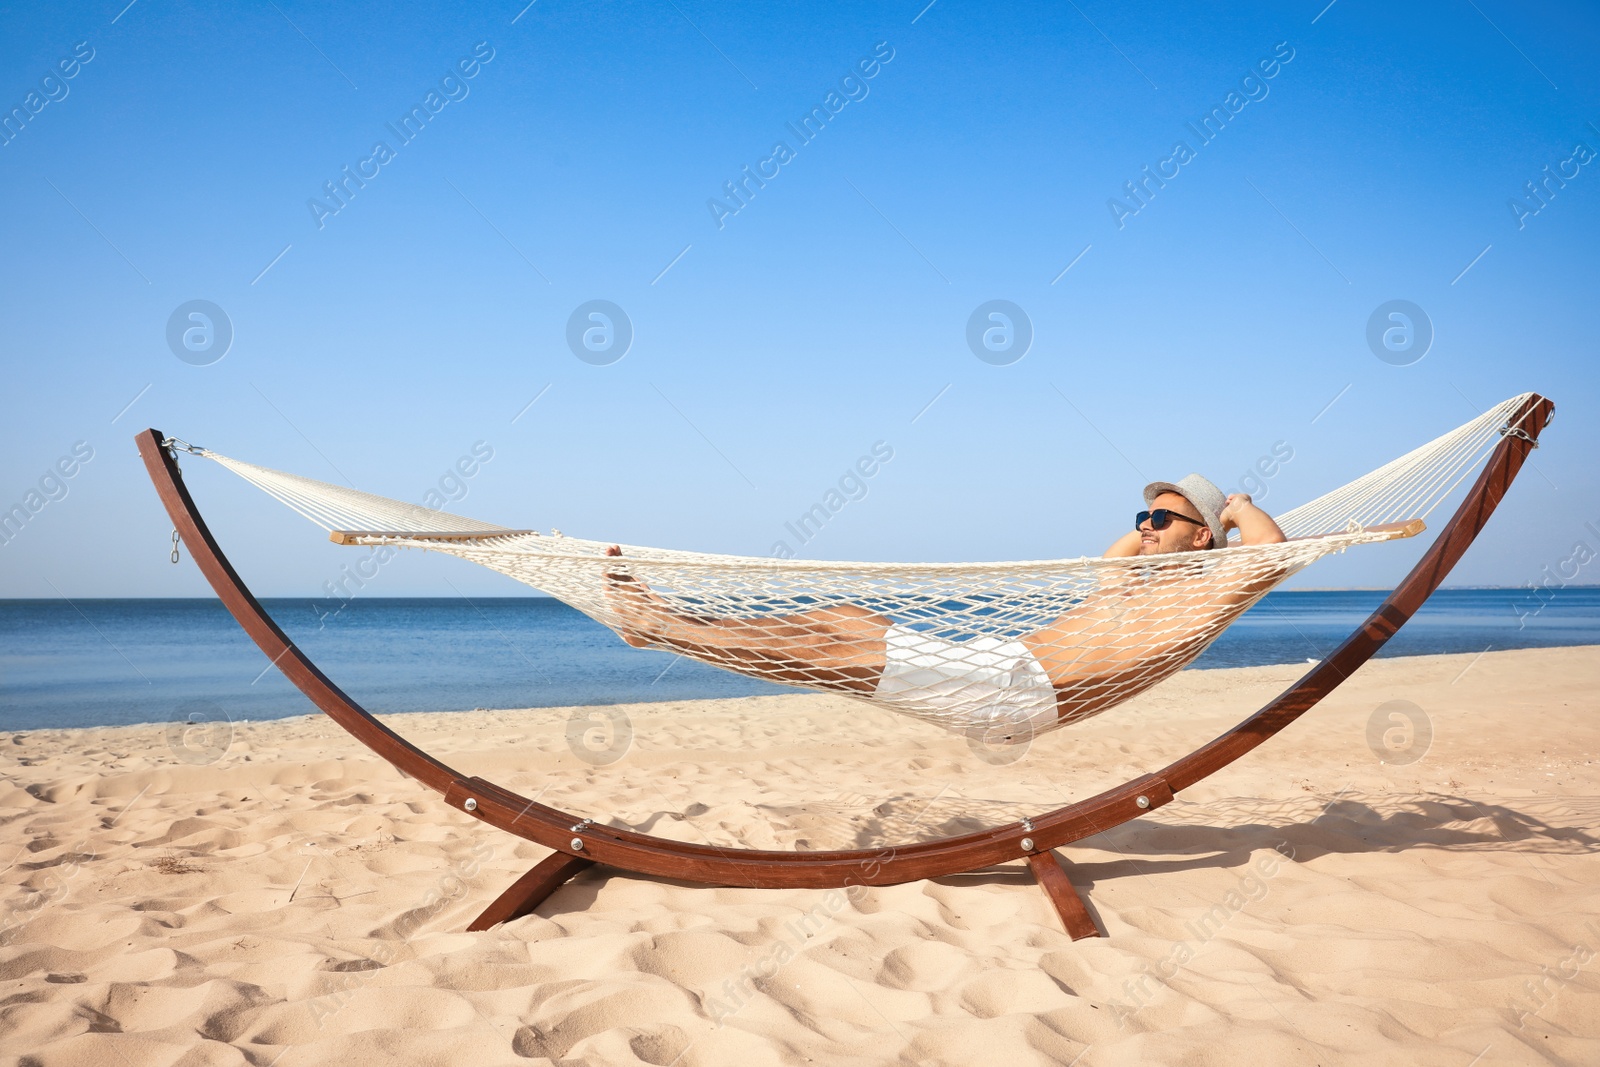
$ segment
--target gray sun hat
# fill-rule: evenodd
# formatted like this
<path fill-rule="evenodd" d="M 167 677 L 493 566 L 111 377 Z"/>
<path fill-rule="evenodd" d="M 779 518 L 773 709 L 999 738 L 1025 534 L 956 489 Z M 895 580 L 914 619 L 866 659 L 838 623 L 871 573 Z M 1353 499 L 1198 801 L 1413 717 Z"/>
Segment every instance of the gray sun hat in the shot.
<path fill-rule="evenodd" d="M 1191 473 L 1176 483 L 1160 481 L 1151 483 L 1144 488 L 1144 499 L 1147 505 L 1153 507 L 1154 501 L 1161 493 L 1175 493 L 1187 499 L 1198 511 L 1213 535 L 1211 548 L 1221 548 L 1227 545 L 1226 533 L 1220 515 L 1226 504 L 1226 495 L 1209 480 L 1196 473 Z"/>

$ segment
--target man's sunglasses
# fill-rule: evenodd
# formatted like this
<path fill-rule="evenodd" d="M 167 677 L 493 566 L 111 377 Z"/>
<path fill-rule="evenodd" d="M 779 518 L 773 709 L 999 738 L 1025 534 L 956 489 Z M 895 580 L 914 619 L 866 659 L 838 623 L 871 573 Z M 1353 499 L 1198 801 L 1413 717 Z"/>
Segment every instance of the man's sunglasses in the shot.
<path fill-rule="evenodd" d="M 1147 520 L 1151 523 L 1152 530 L 1159 531 L 1167 527 L 1172 519 L 1179 519 L 1197 525 L 1206 525 L 1202 520 L 1198 520 L 1169 509 L 1155 509 L 1148 511 L 1141 511 L 1136 514 L 1135 530 L 1140 529 Z"/>

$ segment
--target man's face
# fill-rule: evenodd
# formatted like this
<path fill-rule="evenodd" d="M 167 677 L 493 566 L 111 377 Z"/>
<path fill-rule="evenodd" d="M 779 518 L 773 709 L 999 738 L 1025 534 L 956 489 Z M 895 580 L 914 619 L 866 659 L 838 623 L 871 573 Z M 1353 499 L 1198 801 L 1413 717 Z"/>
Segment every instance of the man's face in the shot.
<path fill-rule="evenodd" d="M 1157 496 L 1150 506 L 1150 510 L 1164 509 L 1175 514 L 1187 516 L 1196 521 L 1187 523 L 1182 519 L 1169 517 L 1167 526 L 1161 530 L 1152 530 L 1152 520 L 1147 520 L 1139 527 L 1141 535 L 1140 556 L 1204 549 L 1209 543 L 1211 536 L 1198 511 L 1184 496 L 1169 492 Z"/>

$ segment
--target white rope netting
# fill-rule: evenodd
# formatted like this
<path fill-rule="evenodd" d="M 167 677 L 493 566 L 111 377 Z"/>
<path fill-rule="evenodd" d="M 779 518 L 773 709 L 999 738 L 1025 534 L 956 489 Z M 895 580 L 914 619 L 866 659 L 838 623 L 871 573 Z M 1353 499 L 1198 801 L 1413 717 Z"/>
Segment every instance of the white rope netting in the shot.
<path fill-rule="evenodd" d="M 200 448 L 194 452 L 222 464 L 329 531 L 380 531 L 344 543 L 426 548 L 479 563 L 553 595 L 621 634 L 632 645 L 665 649 L 756 678 L 859 697 L 950 729 L 979 732 L 990 741 L 1019 741 L 1111 708 L 1189 664 L 1234 621 L 1273 587 L 1323 556 L 1356 545 L 1408 536 L 1482 462 L 1528 397 L 1507 400 L 1479 417 L 1361 478 L 1276 518 L 1288 542 L 1151 556 L 996 563 L 845 563 L 707 554 L 622 545 L 620 558 L 606 556 L 612 542 L 518 531 L 234 460 Z"/>

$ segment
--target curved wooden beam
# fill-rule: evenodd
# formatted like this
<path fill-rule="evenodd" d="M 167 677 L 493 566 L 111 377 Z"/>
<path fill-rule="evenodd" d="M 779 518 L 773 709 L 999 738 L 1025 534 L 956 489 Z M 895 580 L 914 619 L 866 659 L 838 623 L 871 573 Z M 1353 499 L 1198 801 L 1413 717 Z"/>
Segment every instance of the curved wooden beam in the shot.
<path fill-rule="evenodd" d="M 1523 432 L 1505 435 L 1454 516 L 1419 563 L 1367 621 L 1331 655 L 1245 722 L 1156 774 L 1145 775 L 1093 797 L 1028 819 L 972 834 L 901 846 L 801 853 L 699 846 L 592 823 L 474 777 L 465 777 L 388 729 L 323 675 L 266 614 L 217 545 L 186 488 L 174 454 L 162 446 L 163 436 L 152 428 L 136 436 L 141 455 L 173 523 L 224 605 L 269 658 L 320 708 L 364 744 L 405 773 L 443 794 L 448 804 L 495 827 L 539 843 L 568 858 L 552 858 L 522 879 L 541 898 L 561 882 L 561 876 L 592 862 L 644 874 L 725 886 L 823 888 L 894 884 L 960 873 L 1026 857 L 1038 872 L 1037 856 L 1131 820 L 1171 801 L 1174 793 L 1225 767 L 1288 725 L 1339 685 L 1385 643 L 1441 583 L 1483 527 L 1515 477 L 1555 406 L 1547 399 L 1534 395 L 1510 422 Z M 484 915 L 519 913 L 514 891 L 509 891 Z M 1048 888 L 1059 906 L 1066 881 L 1047 872 Z M 1084 919 L 1061 911 L 1074 936 L 1083 936 Z"/>

